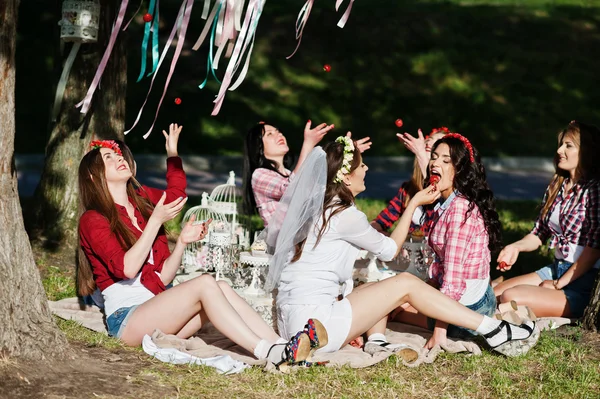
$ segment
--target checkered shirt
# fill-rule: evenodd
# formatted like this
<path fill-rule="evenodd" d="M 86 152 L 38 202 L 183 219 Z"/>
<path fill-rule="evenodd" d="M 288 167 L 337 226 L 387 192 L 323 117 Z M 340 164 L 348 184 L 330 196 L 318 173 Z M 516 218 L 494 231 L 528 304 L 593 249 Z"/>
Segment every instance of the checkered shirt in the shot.
<path fill-rule="evenodd" d="M 253 192 L 259 213 L 266 227 L 271 217 L 275 211 L 280 200 L 291 181 L 293 174 L 289 170 L 285 170 L 289 177 L 285 177 L 274 171 L 264 168 L 258 168 L 253 172 L 251 182 Z"/>
<path fill-rule="evenodd" d="M 600 250 L 600 182 L 593 180 L 579 182 L 573 185 L 572 189 L 565 195 L 565 188 L 568 180 L 565 180 L 549 210 L 544 218 L 538 217 L 531 233 L 539 237 L 541 241 L 545 242 L 550 239 L 549 247 L 558 249 L 566 258 L 570 253 L 569 243 L 582 246 L 586 246 Z M 555 231 L 550 225 L 549 221 L 552 214 L 557 206 L 559 206 L 559 224 L 562 232 Z M 542 205 L 546 202 L 548 195 L 548 188 L 543 198 Z"/>
<path fill-rule="evenodd" d="M 435 259 L 430 268 L 429 276 L 440 284 L 440 291 L 454 300 L 459 301 L 466 290 L 466 280 L 475 279 L 485 279 L 489 277 L 491 256 L 488 246 L 489 242 L 489 236 L 486 230 L 483 218 L 476 205 L 466 219 L 466 215 L 469 205 L 469 201 L 459 193 L 455 191 L 437 210 L 439 218 L 433 226 L 429 236 L 429 244 L 436 254 Z"/>

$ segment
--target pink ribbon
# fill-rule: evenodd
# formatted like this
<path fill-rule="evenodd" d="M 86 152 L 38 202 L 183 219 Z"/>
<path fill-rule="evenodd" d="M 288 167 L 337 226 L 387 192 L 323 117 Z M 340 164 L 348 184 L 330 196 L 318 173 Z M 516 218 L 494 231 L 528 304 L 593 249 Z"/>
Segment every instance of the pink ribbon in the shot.
<path fill-rule="evenodd" d="M 311 10 L 315 0 L 307 0 L 307 1 L 300 11 L 297 18 L 296 23 L 296 33 L 297 45 L 295 49 L 292 54 L 285 58 L 289 59 L 295 55 L 299 48 L 301 43 L 304 28 L 308 19 L 310 15 Z M 338 0 L 338 4 L 342 0 Z"/>
<path fill-rule="evenodd" d="M 343 29 L 345 25 L 349 18 L 354 1 L 355 0 L 350 0 L 350 2 L 347 8 L 342 17 L 339 21 L 337 25 L 339 27 Z M 336 5 L 336 11 L 338 11 L 340 6 L 343 2 L 345 0 L 337 0 Z"/>
<path fill-rule="evenodd" d="M 76 105 L 77 108 L 81 107 L 80 113 L 87 114 L 95 91 L 99 84 L 102 76 L 111 54 L 123 21 L 124 16 L 128 5 L 128 0 L 122 0 L 119 12 L 113 28 L 109 42 L 92 82 L 84 99 Z"/>
<path fill-rule="evenodd" d="M 142 5 L 144 1 L 145 0 L 141 0 L 137 10 L 135 12 L 132 17 L 129 21 L 125 26 L 123 29 L 123 31 L 127 30 L 130 24 L 135 18 L 140 10 Z"/>

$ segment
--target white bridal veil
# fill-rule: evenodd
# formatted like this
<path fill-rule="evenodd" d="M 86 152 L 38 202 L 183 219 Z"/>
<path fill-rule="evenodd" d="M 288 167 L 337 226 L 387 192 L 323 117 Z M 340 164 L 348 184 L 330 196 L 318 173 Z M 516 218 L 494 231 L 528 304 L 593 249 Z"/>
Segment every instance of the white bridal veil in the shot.
<path fill-rule="evenodd" d="M 306 239 L 310 228 L 314 228 L 315 223 L 322 212 L 327 176 L 327 166 L 326 155 L 321 147 L 315 147 L 302 165 L 299 172 L 293 179 L 279 202 L 277 209 L 273 215 L 266 230 L 266 242 L 273 256 L 270 261 L 268 274 L 265 285 L 265 290 L 270 291 L 277 287 L 283 269 L 288 263 L 293 255 L 295 245 Z"/>

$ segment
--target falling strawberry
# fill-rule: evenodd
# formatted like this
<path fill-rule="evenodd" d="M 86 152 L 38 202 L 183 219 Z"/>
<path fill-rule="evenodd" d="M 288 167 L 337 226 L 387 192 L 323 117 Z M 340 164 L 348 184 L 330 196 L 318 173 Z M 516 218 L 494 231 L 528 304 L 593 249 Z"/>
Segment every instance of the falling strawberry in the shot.
<path fill-rule="evenodd" d="M 395 125 L 399 128 L 403 126 L 403 122 L 402 119 L 398 119 L 395 121 Z"/>
<path fill-rule="evenodd" d="M 151 14 L 150 13 L 146 13 L 143 17 L 144 22 L 148 23 L 152 21 L 153 18 Z"/>
<path fill-rule="evenodd" d="M 175 98 L 175 100 L 174 101 L 176 105 L 180 105 L 182 102 L 181 98 Z"/>
<path fill-rule="evenodd" d="M 323 70 L 326 72 L 330 72 L 332 68 L 331 67 L 329 64 L 325 64 L 323 67 Z"/>

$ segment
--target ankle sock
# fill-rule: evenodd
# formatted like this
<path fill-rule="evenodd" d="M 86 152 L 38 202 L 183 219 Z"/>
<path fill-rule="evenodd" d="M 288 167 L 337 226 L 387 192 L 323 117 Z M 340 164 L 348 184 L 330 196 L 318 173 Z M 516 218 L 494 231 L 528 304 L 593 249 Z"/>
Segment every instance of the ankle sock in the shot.
<path fill-rule="evenodd" d="M 276 342 L 276 344 L 287 344 L 288 341 L 280 337 Z"/>
<path fill-rule="evenodd" d="M 387 342 L 387 340 L 384 334 L 380 333 L 374 333 L 370 335 L 369 335 L 367 340 L 370 341 L 382 341 Z"/>
<path fill-rule="evenodd" d="M 493 319 L 485 315 L 483 320 L 476 330 L 479 334 L 484 335 L 497 328 L 503 322 L 500 320 Z M 492 337 L 486 340 L 491 347 L 494 347 L 507 341 L 507 329 L 503 328 L 502 330 Z M 524 339 L 530 336 L 530 332 L 523 328 L 511 323 L 510 327 L 512 335 L 512 339 Z M 533 322 L 526 322 L 527 326 L 533 327 Z"/>
<path fill-rule="evenodd" d="M 256 358 L 261 360 L 267 358 L 267 356 L 272 345 L 267 341 L 263 339 L 259 341 L 259 342 L 256 346 L 253 353 Z"/>

